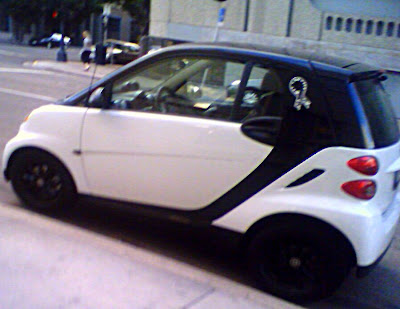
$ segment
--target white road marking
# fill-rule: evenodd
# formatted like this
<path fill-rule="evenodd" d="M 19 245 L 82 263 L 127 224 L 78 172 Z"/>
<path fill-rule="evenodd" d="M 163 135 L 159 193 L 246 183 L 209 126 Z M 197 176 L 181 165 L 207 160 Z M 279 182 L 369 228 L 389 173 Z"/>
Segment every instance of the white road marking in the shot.
<path fill-rule="evenodd" d="M 0 49 L 0 53 L 1 55 L 10 56 L 26 57 L 29 55 L 25 54 L 16 52 L 14 52 L 3 50 Z"/>
<path fill-rule="evenodd" d="M 26 69 L 18 68 L 7 68 L 3 67 L 1 68 L 0 69 L 0 73 L 16 73 L 33 74 L 52 75 L 56 74 L 55 73 L 47 71 L 41 70 Z"/>
<path fill-rule="evenodd" d="M 0 86 L 0 92 L 9 94 L 14 95 L 21 96 L 33 99 L 36 99 L 44 101 L 53 102 L 57 101 L 57 99 L 55 98 L 40 95 L 26 92 L 11 89 L 5 88 L 1 88 Z"/>

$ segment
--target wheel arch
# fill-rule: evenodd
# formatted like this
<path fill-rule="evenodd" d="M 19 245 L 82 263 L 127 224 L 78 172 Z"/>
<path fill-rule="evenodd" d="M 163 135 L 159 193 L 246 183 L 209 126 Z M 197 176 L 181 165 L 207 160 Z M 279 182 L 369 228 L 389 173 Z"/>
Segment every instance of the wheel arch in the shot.
<path fill-rule="evenodd" d="M 59 162 L 65 168 L 72 180 L 75 187 L 75 191 L 77 189 L 76 180 L 73 174 L 66 163 L 59 157 L 53 153 L 49 151 L 39 147 L 33 146 L 26 146 L 15 149 L 10 156 L 7 162 L 7 166 L 4 172 L 4 175 L 7 180 L 10 180 L 9 170 L 15 159 L 18 154 L 24 151 L 34 150 L 35 151 L 39 151 L 51 156 Z"/>
<path fill-rule="evenodd" d="M 267 228 L 272 225 L 285 223 L 290 224 L 294 224 L 299 223 L 312 226 L 317 229 L 321 231 L 321 233 L 330 233 L 340 242 L 343 247 L 345 251 L 349 256 L 351 260 L 351 266 L 355 266 L 357 263 L 357 258 L 356 253 L 352 244 L 348 238 L 340 231 L 335 227 L 327 222 L 315 217 L 308 215 L 296 213 L 291 213 L 286 213 L 274 214 L 260 219 L 251 225 L 249 229 L 245 233 L 242 238 L 240 245 L 242 252 L 246 252 L 247 249 L 251 241 L 256 234 L 262 230 Z"/>

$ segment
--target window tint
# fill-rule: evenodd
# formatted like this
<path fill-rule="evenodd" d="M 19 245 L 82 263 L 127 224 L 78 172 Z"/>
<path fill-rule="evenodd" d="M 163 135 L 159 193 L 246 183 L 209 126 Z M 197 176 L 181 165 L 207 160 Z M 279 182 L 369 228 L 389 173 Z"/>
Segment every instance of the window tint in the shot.
<path fill-rule="evenodd" d="M 261 116 L 281 116 L 282 112 L 282 103 L 278 98 L 278 94 L 282 93 L 283 91 L 280 78 L 275 69 L 257 66 L 253 66 L 240 104 L 237 109 L 235 118 L 242 122 L 254 117 Z"/>
<path fill-rule="evenodd" d="M 337 84 L 336 88 L 327 88 L 323 90 L 330 107 L 330 117 L 334 126 L 337 143 L 337 145 L 350 147 L 363 148 L 365 145 L 363 139 L 362 134 L 354 108 L 348 93 L 345 90 L 341 91 L 342 85 Z M 340 83 L 344 83 L 341 80 Z"/>
<path fill-rule="evenodd" d="M 230 87 L 240 83 L 245 65 L 244 63 L 215 58 L 195 57 L 176 57 L 159 61 L 141 70 L 114 82 L 112 96 L 113 108 L 140 111 L 155 112 L 176 115 L 201 117 L 213 119 L 232 120 L 231 115 L 236 93 L 229 91 Z"/>
<path fill-rule="evenodd" d="M 376 148 L 388 146 L 398 141 L 399 137 L 399 132 L 394 112 L 392 108 L 388 94 L 385 91 L 378 79 L 372 79 L 368 80 L 358 81 L 355 84 L 356 88 L 362 102 L 371 129 Z"/>
<path fill-rule="evenodd" d="M 396 118 L 399 119 L 400 117 L 400 86 L 399 88 L 400 82 L 400 73 L 396 72 L 391 72 L 389 71 L 385 73 L 385 76 L 387 76 L 387 80 L 383 81 L 382 83 L 384 87 L 386 92 L 389 96 L 390 101 L 392 104 L 393 110 L 394 108 Z"/>

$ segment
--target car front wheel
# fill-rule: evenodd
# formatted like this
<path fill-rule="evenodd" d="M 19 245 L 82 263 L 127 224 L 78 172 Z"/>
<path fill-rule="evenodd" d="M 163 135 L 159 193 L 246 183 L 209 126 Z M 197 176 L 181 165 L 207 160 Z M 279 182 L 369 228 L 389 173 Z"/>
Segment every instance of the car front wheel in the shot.
<path fill-rule="evenodd" d="M 13 188 L 16 193 L 23 203 L 32 208 L 40 210 L 57 210 L 65 208 L 74 204 L 77 196 L 75 184 L 69 172 L 59 160 L 46 152 L 35 149 L 24 149 L 16 153 L 11 159 L 9 170 L 9 174 Z"/>
<path fill-rule="evenodd" d="M 260 288 L 277 296 L 292 301 L 300 302 L 314 300 L 329 296 L 338 288 L 348 273 L 351 263 L 351 259 L 347 254 L 342 241 L 333 233 L 327 229 L 288 220 L 272 224 L 259 232 L 254 236 L 248 247 L 248 263 L 250 271 Z"/>

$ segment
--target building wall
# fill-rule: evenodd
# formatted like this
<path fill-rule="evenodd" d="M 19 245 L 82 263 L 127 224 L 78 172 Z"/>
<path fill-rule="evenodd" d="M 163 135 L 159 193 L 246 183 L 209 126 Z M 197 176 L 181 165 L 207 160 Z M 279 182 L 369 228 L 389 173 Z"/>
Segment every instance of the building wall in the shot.
<path fill-rule="evenodd" d="M 171 2 L 163 0 L 152 0 L 150 10 L 150 28 L 149 32 L 152 33 L 157 34 L 156 36 L 164 37 L 168 36 L 167 32 L 168 24 L 170 21 L 170 14 Z"/>
<path fill-rule="evenodd" d="M 310 0 L 294 0 L 293 5 L 292 23 L 291 27 L 290 36 L 296 38 L 314 40 L 320 40 L 320 35 L 322 19 L 323 12 L 313 6 Z"/>
<path fill-rule="evenodd" d="M 271 37 L 286 38 L 324 42 L 340 43 L 380 48 L 400 51 L 400 1 L 396 0 L 292 0 L 227 0 L 227 16 L 219 35 L 219 39 L 257 43 L 269 42 Z M 214 39 L 219 6 L 218 2 L 211 0 L 151 0 L 151 12 L 150 35 L 193 41 L 210 41 Z M 248 1 L 249 5 L 248 16 L 248 26 L 245 25 L 246 17 L 246 1 Z"/>
<path fill-rule="evenodd" d="M 208 0 L 188 0 L 184 1 L 180 0 L 151 0 L 150 29 L 150 34 L 155 36 L 170 37 L 193 41 L 209 41 L 214 37 L 218 15 L 219 2 Z M 246 6 L 246 2 L 242 0 L 229 0 L 229 7 L 225 16 L 224 29 L 228 31 L 242 31 L 244 27 L 244 22 Z"/>
<path fill-rule="evenodd" d="M 366 46 L 396 50 L 400 50 L 400 20 L 393 18 L 379 18 L 375 17 L 345 14 L 339 14 L 325 13 L 324 16 L 322 34 L 322 41 L 344 43 L 349 43 L 362 46 Z"/>
<path fill-rule="evenodd" d="M 258 1 L 254 2 L 250 5 L 249 16 L 249 32 L 256 33 L 261 33 L 276 36 L 286 36 L 288 29 L 288 24 L 290 4 L 290 0 L 282 0 L 278 1 L 274 0 L 266 0 L 264 1 Z"/>

